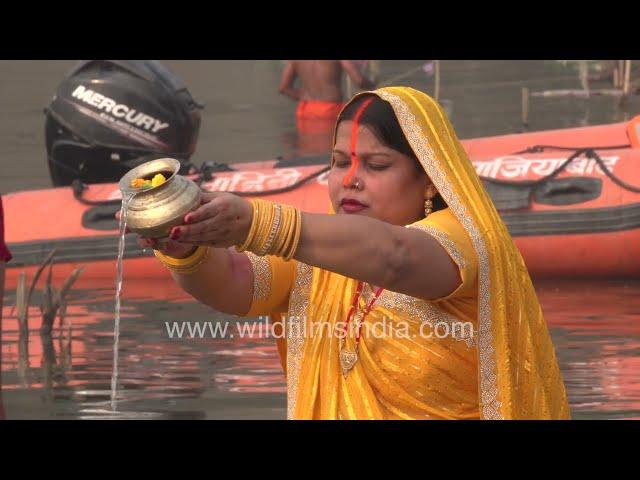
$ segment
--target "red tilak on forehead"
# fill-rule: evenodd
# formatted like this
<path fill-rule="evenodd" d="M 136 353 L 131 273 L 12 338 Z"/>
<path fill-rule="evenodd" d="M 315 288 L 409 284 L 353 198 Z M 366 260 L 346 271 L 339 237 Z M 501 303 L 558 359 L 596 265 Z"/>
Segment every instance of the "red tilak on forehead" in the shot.
<path fill-rule="evenodd" d="M 358 137 L 359 123 L 361 117 L 364 111 L 373 100 L 373 98 L 369 98 L 361 105 L 357 111 L 353 120 L 351 139 L 351 166 L 343 180 L 343 185 L 347 186 L 355 173 L 359 163 L 359 159 L 356 154 L 357 138 Z"/>

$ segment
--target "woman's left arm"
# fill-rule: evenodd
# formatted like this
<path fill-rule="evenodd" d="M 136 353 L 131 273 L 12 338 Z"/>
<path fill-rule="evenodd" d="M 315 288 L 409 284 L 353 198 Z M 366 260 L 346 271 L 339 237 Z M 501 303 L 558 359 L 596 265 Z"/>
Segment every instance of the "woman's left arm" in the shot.
<path fill-rule="evenodd" d="M 420 230 L 393 225 L 368 217 L 356 215 L 328 215 L 303 213 L 300 243 L 294 257 L 301 262 L 380 286 L 392 291 L 427 300 L 443 298 L 458 288 L 462 282 L 459 268 L 436 239 Z"/>

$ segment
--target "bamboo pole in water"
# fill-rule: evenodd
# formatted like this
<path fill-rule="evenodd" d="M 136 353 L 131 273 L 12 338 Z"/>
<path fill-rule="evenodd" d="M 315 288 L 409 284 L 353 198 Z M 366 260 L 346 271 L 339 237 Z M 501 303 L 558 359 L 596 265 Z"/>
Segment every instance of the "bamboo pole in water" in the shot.
<path fill-rule="evenodd" d="M 631 60 L 625 60 L 625 67 L 624 72 L 625 72 L 623 88 L 623 92 L 624 96 L 628 96 L 630 89 L 630 84 L 631 64 Z"/>
<path fill-rule="evenodd" d="M 379 79 L 381 70 L 381 60 L 369 60 L 368 67 L 369 67 L 370 79 L 375 83 L 377 83 Z"/>
<path fill-rule="evenodd" d="M 589 84 L 588 65 L 587 61 L 583 60 L 579 62 L 579 75 L 580 81 L 582 88 L 586 91 L 588 97 L 589 88 Z"/>
<path fill-rule="evenodd" d="M 529 105 L 529 88 L 523 86 L 522 91 L 522 122 L 523 126 L 528 127 Z"/>
<path fill-rule="evenodd" d="M 625 64 L 624 60 L 618 60 L 618 69 L 619 73 L 618 78 L 618 83 L 617 88 L 622 89 L 624 80 L 624 74 Z"/>
<path fill-rule="evenodd" d="M 346 95 L 347 99 L 350 99 L 353 95 L 353 84 L 349 76 L 347 74 L 346 79 L 346 88 L 345 86 L 346 91 Z"/>

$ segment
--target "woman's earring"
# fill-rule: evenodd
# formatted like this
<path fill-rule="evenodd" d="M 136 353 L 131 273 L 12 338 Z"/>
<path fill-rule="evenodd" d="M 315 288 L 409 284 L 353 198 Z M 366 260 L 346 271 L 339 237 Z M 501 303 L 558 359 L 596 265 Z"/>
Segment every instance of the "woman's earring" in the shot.
<path fill-rule="evenodd" d="M 424 203 L 424 208 L 425 218 L 432 212 L 433 208 L 433 203 L 431 199 L 426 199 Z"/>

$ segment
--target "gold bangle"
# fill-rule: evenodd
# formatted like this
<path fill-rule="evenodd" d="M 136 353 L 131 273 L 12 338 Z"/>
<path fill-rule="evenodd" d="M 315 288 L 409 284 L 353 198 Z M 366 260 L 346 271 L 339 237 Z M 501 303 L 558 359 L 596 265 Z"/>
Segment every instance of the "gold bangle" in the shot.
<path fill-rule="evenodd" d="M 262 205 L 258 228 L 253 241 L 247 249 L 258 255 L 262 248 L 265 243 L 272 223 L 274 210 L 272 202 L 267 202 L 260 200 L 261 204 Z"/>
<path fill-rule="evenodd" d="M 296 215 L 296 219 L 295 234 L 293 242 L 290 248 L 289 252 L 284 258 L 285 261 L 288 261 L 292 259 L 298 247 L 299 242 L 301 234 L 302 225 L 301 224 L 301 213 L 299 209 L 295 209 Z"/>
<path fill-rule="evenodd" d="M 170 270 L 180 274 L 191 274 L 196 272 L 207 260 L 209 252 L 209 248 L 205 246 L 198 246 L 193 254 L 183 259 L 172 257 L 164 254 L 158 250 L 154 250 L 155 257 Z"/>
<path fill-rule="evenodd" d="M 266 211 L 268 207 L 261 199 L 255 199 L 251 201 L 253 201 L 257 207 L 256 214 L 257 214 L 254 220 L 255 225 L 255 229 L 251 238 L 245 249 L 253 252 L 258 241 L 262 231 L 264 227 L 263 223 L 263 219 Z"/>
<path fill-rule="evenodd" d="M 185 273 L 183 274 L 194 273 L 202 265 L 208 256 L 209 249 L 206 247 L 199 246 L 193 254 L 186 258 L 182 259 L 178 259 L 164 254 L 159 251 L 155 250 L 154 253 L 159 260 L 169 269 L 177 273 Z"/>
<path fill-rule="evenodd" d="M 282 207 L 283 210 L 282 215 L 281 227 L 279 230 L 277 238 L 273 246 L 273 252 L 275 256 L 280 256 L 286 244 L 286 237 L 290 227 L 291 221 L 290 208 L 284 204 Z"/>
<path fill-rule="evenodd" d="M 274 241 L 280 225 L 281 218 L 282 208 L 280 204 L 275 204 L 274 208 L 275 212 L 274 215 L 273 225 L 270 232 L 268 237 L 265 243 L 258 254 L 260 256 L 264 256 L 269 252 Z"/>
<path fill-rule="evenodd" d="M 291 221 L 290 227 L 287 233 L 285 243 L 282 250 L 281 255 L 282 257 L 286 257 L 286 253 L 289 249 L 291 242 L 295 236 L 296 226 L 296 209 L 294 207 L 290 207 Z"/>
<path fill-rule="evenodd" d="M 289 251 L 291 243 L 295 236 L 297 221 L 296 211 L 298 210 L 293 207 L 290 207 L 291 209 L 290 213 L 291 217 L 291 222 L 288 234 L 286 238 L 285 245 L 281 254 L 283 258 L 287 256 L 287 252 Z"/>
<path fill-rule="evenodd" d="M 258 212 L 259 206 L 257 202 L 250 200 L 252 207 L 253 212 L 252 215 L 252 220 L 251 224 L 250 229 L 244 242 L 240 247 L 236 246 L 236 250 L 239 252 L 242 252 L 246 250 L 253 239 L 258 222 L 259 217 Z"/>

